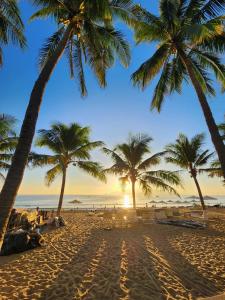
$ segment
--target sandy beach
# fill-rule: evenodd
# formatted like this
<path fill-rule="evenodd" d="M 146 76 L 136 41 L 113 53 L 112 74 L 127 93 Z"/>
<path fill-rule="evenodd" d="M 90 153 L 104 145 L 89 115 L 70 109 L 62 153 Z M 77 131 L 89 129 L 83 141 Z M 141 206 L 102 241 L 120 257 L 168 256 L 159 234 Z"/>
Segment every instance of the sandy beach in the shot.
<path fill-rule="evenodd" d="M 68 226 L 45 233 L 46 245 L 40 248 L 8 257 L 0 257 L 0 280 L 1 284 L 0 295 L 0 300 L 29 299 L 70 300 L 74 299 L 97 300 L 106 299 L 119 300 L 131 300 L 166 299 L 170 300 L 195 299 L 223 293 L 225 289 L 225 214 L 217 215 L 220 219 L 210 217 L 208 229 L 189 229 L 165 225 L 153 224 L 144 225 L 137 224 L 128 228 L 116 228 L 109 231 L 104 230 L 100 218 L 96 216 L 89 216 L 84 213 L 63 213 Z"/>

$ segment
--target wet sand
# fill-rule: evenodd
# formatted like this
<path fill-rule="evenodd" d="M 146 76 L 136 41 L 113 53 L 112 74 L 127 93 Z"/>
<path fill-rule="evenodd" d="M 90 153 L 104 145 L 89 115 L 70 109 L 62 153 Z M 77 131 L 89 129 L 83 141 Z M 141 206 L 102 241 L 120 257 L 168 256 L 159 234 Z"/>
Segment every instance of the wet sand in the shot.
<path fill-rule="evenodd" d="M 166 299 L 170 300 L 193 299 L 215 295 L 225 292 L 225 219 L 216 219 L 209 221 L 209 228 L 195 230 L 172 226 L 155 224 L 143 225 L 139 224 L 126 228 L 116 228 L 109 231 L 104 230 L 100 218 L 82 213 L 65 213 L 66 227 L 60 228 L 45 234 L 46 246 L 30 251 L 8 257 L 0 257 L 0 300 L 24 299 L 29 300 L 43 299 L 50 300 L 70 300 L 74 299 L 85 300 L 160 300 Z"/>

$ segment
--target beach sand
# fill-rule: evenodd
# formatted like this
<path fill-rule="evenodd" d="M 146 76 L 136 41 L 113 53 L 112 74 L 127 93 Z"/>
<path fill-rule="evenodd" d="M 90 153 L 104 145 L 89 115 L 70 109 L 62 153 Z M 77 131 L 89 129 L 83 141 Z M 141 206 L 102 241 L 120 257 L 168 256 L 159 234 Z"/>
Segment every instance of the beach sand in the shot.
<path fill-rule="evenodd" d="M 100 218 L 95 216 L 89 216 L 84 213 L 64 213 L 68 226 L 51 231 L 45 234 L 46 246 L 23 253 L 6 257 L 0 257 L 0 300 L 29 299 L 70 300 L 74 299 L 91 300 L 157 300 L 165 299 L 169 300 L 194 299 L 219 294 L 225 292 L 225 219 L 215 219 L 210 221 L 208 229 L 196 230 L 157 224 L 143 225 L 139 224 L 126 228 L 116 228 L 109 231 L 104 230 Z"/>

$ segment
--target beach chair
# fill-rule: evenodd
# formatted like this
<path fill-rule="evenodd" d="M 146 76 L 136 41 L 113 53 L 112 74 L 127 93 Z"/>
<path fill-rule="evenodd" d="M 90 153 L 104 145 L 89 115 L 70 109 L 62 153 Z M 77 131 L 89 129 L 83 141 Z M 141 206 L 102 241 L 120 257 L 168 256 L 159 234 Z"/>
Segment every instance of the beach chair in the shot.
<path fill-rule="evenodd" d="M 142 214 L 142 222 L 145 224 L 151 224 L 155 222 L 156 218 L 156 214 L 154 210 L 150 210 L 145 212 Z"/>
<path fill-rule="evenodd" d="M 165 209 L 161 209 L 159 210 L 155 210 L 155 220 L 157 221 L 158 220 L 162 220 L 167 219 L 166 210 Z"/>
<path fill-rule="evenodd" d="M 103 213 L 100 217 L 101 223 L 101 227 L 104 229 L 112 229 L 114 226 L 114 222 L 113 213 L 109 211 L 107 211 Z"/>

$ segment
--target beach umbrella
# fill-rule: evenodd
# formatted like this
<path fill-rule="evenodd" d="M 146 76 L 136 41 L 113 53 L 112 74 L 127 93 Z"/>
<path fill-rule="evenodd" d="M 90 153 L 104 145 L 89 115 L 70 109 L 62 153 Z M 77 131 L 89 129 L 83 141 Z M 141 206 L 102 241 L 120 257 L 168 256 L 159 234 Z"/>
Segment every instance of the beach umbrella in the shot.
<path fill-rule="evenodd" d="M 208 197 L 207 195 L 203 197 L 205 201 L 206 200 L 219 200 L 217 198 L 209 196 Z"/>
<path fill-rule="evenodd" d="M 69 203 L 74 204 L 78 204 L 83 203 L 81 201 L 74 199 L 76 200 L 69 201 Z"/>
<path fill-rule="evenodd" d="M 149 203 L 159 203 L 157 201 L 151 200 L 153 201 L 149 201 Z"/>
<path fill-rule="evenodd" d="M 76 199 L 75 199 L 71 201 L 69 201 L 69 203 L 74 204 L 74 211 L 75 209 L 75 204 L 79 204 L 82 203 L 82 202 Z"/>

